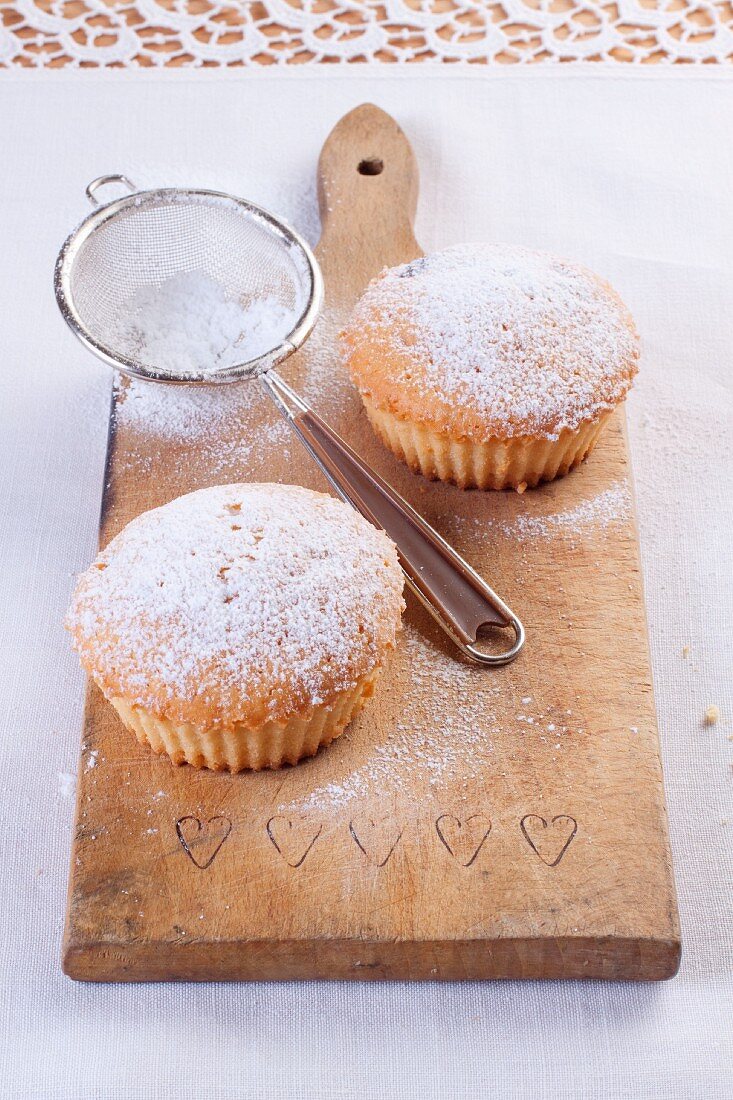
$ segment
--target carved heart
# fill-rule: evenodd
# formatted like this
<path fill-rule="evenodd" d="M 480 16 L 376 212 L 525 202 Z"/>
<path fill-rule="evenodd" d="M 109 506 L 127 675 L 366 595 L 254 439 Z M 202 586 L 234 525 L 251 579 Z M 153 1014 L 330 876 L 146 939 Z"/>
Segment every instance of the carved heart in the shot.
<path fill-rule="evenodd" d="M 470 867 L 476 860 L 491 830 L 492 824 L 489 818 L 480 812 L 468 817 L 463 821 L 451 814 L 444 814 L 438 817 L 435 824 L 438 837 L 449 853 L 464 867 Z"/>
<path fill-rule="evenodd" d="M 316 827 L 305 817 L 291 819 L 280 816 L 274 816 L 267 823 L 267 832 L 272 844 L 288 865 L 294 868 L 300 867 L 303 863 L 313 847 L 323 828 L 321 823 Z"/>
<path fill-rule="evenodd" d="M 400 840 L 403 832 L 403 827 L 395 825 L 389 818 L 373 819 L 364 818 L 357 821 L 350 821 L 349 830 L 353 839 L 365 857 L 378 868 L 384 867 L 392 855 Z"/>
<path fill-rule="evenodd" d="M 176 821 L 176 833 L 185 852 L 198 869 L 206 869 L 211 865 L 231 831 L 232 825 L 228 818 L 218 815 L 204 822 L 192 815 L 186 815 Z"/>
<path fill-rule="evenodd" d="M 554 816 L 550 823 L 542 816 L 530 814 L 521 819 L 521 829 L 529 845 L 542 861 L 549 867 L 557 866 L 567 850 L 577 831 L 578 827 L 576 820 L 569 815 L 562 814 Z"/>

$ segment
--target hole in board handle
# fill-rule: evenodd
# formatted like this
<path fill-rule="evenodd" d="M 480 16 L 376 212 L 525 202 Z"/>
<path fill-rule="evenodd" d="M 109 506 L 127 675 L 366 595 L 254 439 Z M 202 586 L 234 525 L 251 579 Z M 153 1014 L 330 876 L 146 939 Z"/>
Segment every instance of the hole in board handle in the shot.
<path fill-rule="evenodd" d="M 380 158 L 373 157 L 363 159 L 358 165 L 357 170 L 361 175 L 370 176 L 376 176 L 382 173 L 384 166 L 383 162 Z"/>

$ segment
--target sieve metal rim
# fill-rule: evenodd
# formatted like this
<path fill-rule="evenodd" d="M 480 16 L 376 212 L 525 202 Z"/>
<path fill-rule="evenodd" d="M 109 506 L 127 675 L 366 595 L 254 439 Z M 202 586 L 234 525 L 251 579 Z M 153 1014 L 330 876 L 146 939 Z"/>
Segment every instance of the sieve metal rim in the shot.
<path fill-rule="evenodd" d="M 158 188 L 133 192 L 96 208 L 67 237 L 58 254 L 54 270 L 54 291 L 58 307 L 68 326 L 81 343 L 110 366 L 124 374 L 164 383 L 185 385 L 193 383 L 218 384 L 233 383 L 256 376 L 285 360 L 304 343 L 313 329 L 321 309 L 324 295 L 323 277 L 316 259 L 309 245 L 288 223 L 270 211 L 248 200 L 220 191 L 198 188 Z M 95 338 L 84 323 L 76 307 L 71 285 L 74 264 L 84 243 L 106 223 L 128 208 L 184 201 L 188 200 L 221 200 L 241 208 L 302 253 L 311 279 L 307 302 L 294 327 L 279 345 L 254 359 L 231 365 L 216 371 L 180 374 L 154 368 L 118 353 Z"/>

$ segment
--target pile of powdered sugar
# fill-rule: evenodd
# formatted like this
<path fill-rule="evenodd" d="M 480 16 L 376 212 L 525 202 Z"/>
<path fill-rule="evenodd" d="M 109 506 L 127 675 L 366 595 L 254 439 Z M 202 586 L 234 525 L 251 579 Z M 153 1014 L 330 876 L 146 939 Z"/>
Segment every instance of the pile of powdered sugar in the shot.
<path fill-rule="evenodd" d="M 262 414 L 267 405 L 259 386 L 252 381 L 223 385 L 168 386 L 133 378 L 118 381 L 114 415 L 117 424 L 147 438 L 146 447 L 128 439 L 127 462 L 146 470 L 151 464 L 150 442 L 191 444 L 206 462 L 209 472 L 229 475 L 231 470 L 241 469 L 253 447 L 281 452 L 289 447 L 292 435 L 281 416 Z M 303 395 L 327 416 L 337 416 L 349 385 L 335 350 L 337 325 L 327 316 L 320 319 L 308 343 L 308 370 L 303 383 Z M 318 241 L 320 226 L 315 185 L 309 178 L 292 185 L 273 186 L 267 194 L 253 196 L 264 205 L 283 213 L 313 245 Z M 233 313 L 218 284 L 209 285 L 201 299 L 223 319 L 226 331 L 236 339 L 245 312 L 237 303 Z M 182 322 L 185 331 L 200 323 L 179 315 L 187 310 L 190 290 L 200 291 L 198 286 L 180 276 L 166 292 L 166 308 L 172 307 L 173 321 Z M 142 303 L 148 349 L 155 349 L 162 341 L 154 329 L 157 309 L 153 294 L 144 293 Z M 269 330 L 275 344 L 283 338 L 278 308 L 257 329 L 258 336 Z M 213 349 L 204 351 L 196 338 L 197 355 L 187 357 L 203 362 L 206 355 L 219 354 L 225 341 L 214 333 Z M 129 331 L 135 318 L 123 312 L 117 321 L 127 340 L 140 338 Z M 181 364 L 163 348 L 163 359 L 154 364 L 177 370 Z M 186 181 L 185 165 L 171 166 L 171 177 Z M 232 429 L 236 424 L 237 450 L 232 449 Z M 220 366 L 231 360 L 225 350 Z M 194 317 L 198 316 L 200 304 L 194 304 Z M 256 314 L 248 313 L 249 321 L 257 321 Z M 252 436 L 246 431 L 252 425 Z"/>
<path fill-rule="evenodd" d="M 424 394 L 476 418 L 486 438 L 528 434 L 555 439 L 563 429 L 576 430 L 585 419 L 596 418 L 624 398 L 636 369 L 638 342 L 629 313 L 613 290 L 585 268 L 550 254 L 512 246 L 471 244 L 452 247 L 385 271 L 372 282 L 358 305 L 349 329 L 355 342 L 365 326 L 383 352 L 373 369 L 383 373 L 381 391 L 387 386 L 396 411 L 419 414 Z M 371 392 L 371 364 L 359 365 L 357 382 L 367 392 Z"/>
<path fill-rule="evenodd" d="M 159 370 L 179 374 L 207 373 L 254 359 L 280 345 L 296 324 L 296 313 L 273 295 L 253 299 L 246 304 L 228 297 L 222 285 L 201 272 L 184 272 L 169 278 L 159 284 L 142 286 L 124 302 L 113 326 L 113 345 L 127 356 Z"/>

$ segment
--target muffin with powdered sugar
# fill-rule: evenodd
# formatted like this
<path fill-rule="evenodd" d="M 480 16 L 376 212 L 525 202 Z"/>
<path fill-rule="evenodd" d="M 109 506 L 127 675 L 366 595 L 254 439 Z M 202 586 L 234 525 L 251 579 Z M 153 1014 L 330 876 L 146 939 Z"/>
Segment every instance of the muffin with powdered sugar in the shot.
<path fill-rule="evenodd" d="M 550 254 L 507 245 L 463 244 L 384 271 L 368 286 L 342 336 L 346 365 L 360 393 L 372 426 L 387 446 L 418 472 L 468 488 L 521 490 L 567 473 L 590 453 L 614 408 L 625 398 L 637 370 L 638 338 L 629 311 L 609 284 L 584 267 Z"/>
<path fill-rule="evenodd" d="M 281 484 L 233 484 L 199 490 L 136 517 L 108 546 L 79 579 L 66 623 L 84 667 L 138 740 L 179 763 L 230 771 L 280 766 L 311 755 L 338 736 L 368 700 L 401 626 L 403 577 L 392 541 L 348 506 L 324 494 Z"/>

